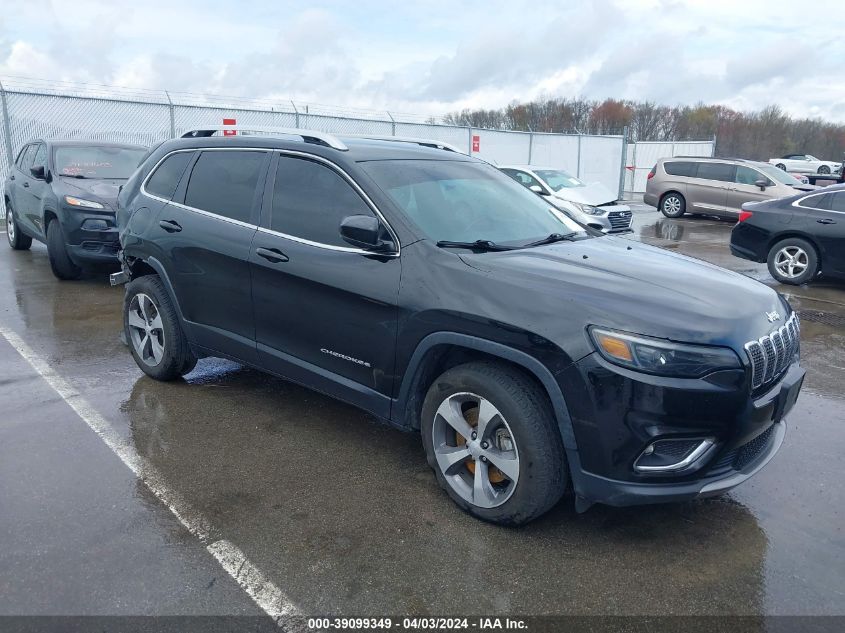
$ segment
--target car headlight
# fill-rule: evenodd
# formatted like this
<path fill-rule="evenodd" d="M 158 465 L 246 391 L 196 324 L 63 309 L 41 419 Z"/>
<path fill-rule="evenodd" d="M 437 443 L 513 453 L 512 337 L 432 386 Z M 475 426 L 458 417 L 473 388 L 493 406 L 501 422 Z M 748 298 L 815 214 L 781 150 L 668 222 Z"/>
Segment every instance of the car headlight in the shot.
<path fill-rule="evenodd" d="M 98 202 L 78 198 L 71 196 L 65 196 L 64 199 L 67 204 L 71 206 L 83 208 L 94 209 L 105 209 L 104 205 Z"/>
<path fill-rule="evenodd" d="M 606 210 L 590 205 L 578 203 L 573 203 L 580 211 L 586 214 L 594 216 L 600 216 L 605 214 Z"/>
<path fill-rule="evenodd" d="M 701 377 L 718 370 L 729 369 L 738 369 L 742 367 L 739 357 L 731 348 L 684 344 L 595 327 L 591 327 L 589 331 L 594 344 L 601 356 L 611 363 L 638 371 L 663 376 L 694 378 Z"/>

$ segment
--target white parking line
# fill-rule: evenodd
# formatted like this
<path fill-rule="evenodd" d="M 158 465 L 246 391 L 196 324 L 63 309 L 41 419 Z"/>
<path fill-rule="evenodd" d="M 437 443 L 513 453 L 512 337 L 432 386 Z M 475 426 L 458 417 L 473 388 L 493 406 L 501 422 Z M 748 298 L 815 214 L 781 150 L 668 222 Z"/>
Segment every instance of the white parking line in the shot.
<path fill-rule="evenodd" d="M 259 607 L 280 624 L 280 617 L 302 615 L 299 610 L 284 593 L 267 578 L 244 554 L 238 547 L 224 539 L 215 540 L 212 536 L 213 528 L 203 515 L 192 508 L 179 494 L 168 488 L 162 475 L 143 457 L 136 452 L 131 444 L 122 438 L 106 420 L 86 401 L 84 397 L 32 350 L 15 332 L 0 325 L 0 334 L 59 395 L 120 459 L 175 516 L 184 527 L 204 544 L 207 550 Z"/>

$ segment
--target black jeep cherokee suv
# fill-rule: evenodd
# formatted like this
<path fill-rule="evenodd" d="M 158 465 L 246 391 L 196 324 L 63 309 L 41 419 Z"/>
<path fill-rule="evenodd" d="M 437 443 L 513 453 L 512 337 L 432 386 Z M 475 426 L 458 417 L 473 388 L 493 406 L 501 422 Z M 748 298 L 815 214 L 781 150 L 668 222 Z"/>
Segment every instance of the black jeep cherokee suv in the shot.
<path fill-rule="evenodd" d="M 21 149 L 5 183 L 4 197 L 8 242 L 14 250 L 30 249 L 33 238 L 46 243 L 52 272 L 60 279 L 74 279 L 79 277 L 82 267 L 94 264 L 117 264 L 118 239 L 114 216 L 118 189 L 133 172 L 147 150 L 144 146 L 87 141 L 34 140 Z"/>
<path fill-rule="evenodd" d="M 795 402 L 805 373 L 798 365 L 798 319 L 786 301 L 768 286 L 724 269 L 625 239 L 590 234 L 494 167 L 433 141 L 339 138 L 316 132 L 288 131 L 302 138 L 257 136 L 216 137 L 204 130 L 157 147 L 124 187 L 117 210 L 124 269 L 113 277 L 115 284 L 129 279 L 124 302 L 125 333 L 138 366 L 154 379 L 171 380 L 191 371 L 200 356 L 226 357 L 294 381 L 358 406 L 399 427 L 421 432 L 427 458 L 441 486 L 461 508 L 481 518 L 504 524 L 522 524 L 549 509 L 571 485 L 580 511 L 597 502 L 621 506 L 720 494 L 745 480 L 769 461 L 784 440 L 786 415 Z"/>

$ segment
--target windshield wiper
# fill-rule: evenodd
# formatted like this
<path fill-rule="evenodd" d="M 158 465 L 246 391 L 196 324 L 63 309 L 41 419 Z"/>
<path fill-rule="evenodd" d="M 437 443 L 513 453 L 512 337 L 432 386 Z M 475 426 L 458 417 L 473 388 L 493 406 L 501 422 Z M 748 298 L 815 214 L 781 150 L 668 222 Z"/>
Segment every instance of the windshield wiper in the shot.
<path fill-rule="evenodd" d="M 475 250 L 494 251 L 504 251 L 513 250 L 515 247 L 506 246 L 497 244 L 489 240 L 480 239 L 473 242 L 455 241 L 441 240 L 436 243 L 437 246 L 443 248 L 466 248 Z"/>
<path fill-rule="evenodd" d="M 545 238 L 525 244 L 522 248 L 532 247 L 555 243 L 561 241 L 574 241 L 574 239 L 577 234 L 576 232 L 566 233 L 567 234 L 555 233 L 551 234 Z"/>
<path fill-rule="evenodd" d="M 74 175 L 66 174 L 60 174 L 61 176 L 79 179 L 89 179 L 89 177 L 79 174 Z"/>

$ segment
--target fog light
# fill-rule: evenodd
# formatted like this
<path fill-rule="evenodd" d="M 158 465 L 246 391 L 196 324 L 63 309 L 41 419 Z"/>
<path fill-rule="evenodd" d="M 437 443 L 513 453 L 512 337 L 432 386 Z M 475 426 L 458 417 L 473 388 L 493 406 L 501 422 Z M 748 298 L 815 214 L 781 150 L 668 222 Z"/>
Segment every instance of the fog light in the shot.
<path fill-rule="evenodd" d="M 701 464 L 704 457 L 710 453 L 716 442 L 713 438 L 678 438 L 657 440 L 646 447 L 634 463 L 634 469 L 639 472 L 648 473 L 675 473 L 693 469 L 697 464 Z"/>
<path fill-rule="evenodd" d="M 98 219 L 86 219 L 82 225 L 82 230 L 97 231 L 104 231 L 109 229 L 109 224 L 106 220 Z"/>

